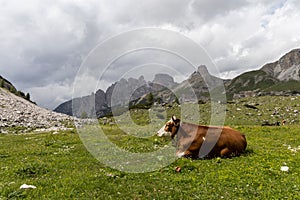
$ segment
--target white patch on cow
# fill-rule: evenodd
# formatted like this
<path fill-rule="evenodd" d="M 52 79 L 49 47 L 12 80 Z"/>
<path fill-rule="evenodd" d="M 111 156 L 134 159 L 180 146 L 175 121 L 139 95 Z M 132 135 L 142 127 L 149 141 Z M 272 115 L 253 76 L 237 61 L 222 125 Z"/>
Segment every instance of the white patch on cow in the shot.
<path fill-rule="evenodd" d="M 178 158 L 180 158 L 184 156 L 186 154 L 183 152 L 179 153 L 178 151 L 177 154 L 176 154 Z"/>
<path fill-rule="evenodd" d="M 164 136 L 171 136 L 171 132 L 167 132 L 163 129 L 165 129 L 165 125 L 157 132 L 157 136 L 161 137 Z M 172 117 L 167 123 L 172 122 L 173 122 L 173 121 Z"/>
<path fill-rule="evenodd" d="M 170 135 L 170 133 L 165 131 L 164 128 L 165 130 L 165 125 L 157 132 L 157 136 L 161 137 L 164 136 Z"/>
<path fill-rule="evenodd" d="M 205 141 L 207 139 L 204 137 L 202 137 L 203 141 Z"/>

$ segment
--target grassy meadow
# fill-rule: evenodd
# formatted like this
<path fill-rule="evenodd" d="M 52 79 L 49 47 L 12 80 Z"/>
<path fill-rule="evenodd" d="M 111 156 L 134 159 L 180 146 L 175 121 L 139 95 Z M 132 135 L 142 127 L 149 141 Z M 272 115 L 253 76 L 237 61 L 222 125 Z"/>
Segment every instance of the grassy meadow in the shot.
<path fill-rule="evenodd" d="M 260 97 L 240 99 L 229 103 L 226 108 L 226 117 L 225 124 L 229 125 L 245 134 L 248 142 L 247 151 L 241 156 L 228 159 L 215 158 L 194 160 L 182 158 L 153 172 L 141 173 L 126 173 L 106 166 L 93 157 L 86 149 L 76 131 L 62 131 L 57 134 L 49 133 L 33 134 L 0 134 L 0 199 L 155 199 L 300 199 L 300 114 L 296 110 L 300 110 L 300 97 Z M 121 148 L 131 152 L 150 152 L 162 147 L 168 143 L 167 139 L 159 138 L 141 128 L 141 132 L 146 132 L 142 137 L 129 136 L 115 125 L 102 125 L 104 132 L 112 142 Z M 180 107 L 176 106 L 157 113 L 155 118 L 150 116 L 148 110 L 134 110 L 129 113 L 133 120 L 140 127 L 150 123 L 152 119 L 164 119 L 174 113 L 180 115 Z M 200 123 L 209 124 L 210 120 L 209 103 L 199 105 L 201 119 Z M 284 126 L 262 127 L 261 123 L 266 120 L 270 122 L 280 121 L 284 119 L 288 123 Z M 22 184 L 34 185 L 37 189 L 19 189 Z M 126 126 L 128 116 L 120 116 L 119 120 L 122 125 Z M 176 172 L 175 168 L 180 166 L 181 172 Z M 188 120 L 190 116 L 185 116 Z"/>

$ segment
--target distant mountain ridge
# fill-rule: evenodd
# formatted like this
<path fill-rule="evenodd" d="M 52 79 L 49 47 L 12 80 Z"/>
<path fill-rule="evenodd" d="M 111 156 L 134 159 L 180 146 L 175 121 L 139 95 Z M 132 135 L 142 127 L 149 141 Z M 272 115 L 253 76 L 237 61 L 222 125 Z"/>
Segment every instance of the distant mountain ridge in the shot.
<path fill-rule="evenodd" d="M 210 75 L 205 65 L 200 65 L 196 71 L 192 73 L 188 79 L 180 83 L 176 83 L 173 78 L 173 77 L 167 74 L 156 74 L 153 81 L 146 81 L 142 75 L 139 79 L 131 78 L 127 80 L 123 78 L 120 80 L 112 84 L 105 92 L 100 89 L 90 95 L 70 100 L 59 105 L 54 111 L 78 117 L 102 117 L 116 112 L 118 113 L 123 111 L 125 106 L 144 108 L 151 106 L 154 102 L 163 104 L 167 104 L 177 102 L 193 102 L 198 103 L 199 99 L 205 101 L 209 100 L 209 89 L 213 89 L 227 81 Z"/>
<path fill-rule="evenodd" d="M 117 110 L 121 108 L 125 105 L 141 107 L 148 105 L 154 102 L 159 103 L 172 103 L 176 101 L 185 102 L 194 102 L 210 100 L 210 94 L 211 90 L 215 89 L 224 84 L 226 91 L 227 99 L 240 98 L 240 97 L 260 95 L 283 95 L 300 94 L 300 49 L 294 49 L 280 58 L 278 61 L 264 65 L 261 69 L 247 72 L 242 74 L 231 80 L 225 80 L 211 75 L 204 65 L 199 66 L 197 70 L 190 75 L 188 79 L 180 83 L 176 83 L 171 75 L 165 74 L 157 74 L 153 81 L 146 82 L 143 76 L 137 79 L 133 78 L 119 80 L 113 84 L 105 91 L 99 90 L 94 94 L 68 101 L 58 106 L 54 111 L 76 116 L 79 117 L 102 117 L 112 112 L 112 109 Z"/>
<path fill-rule="evenodd" d="M 88 96 L 81 97 L 70 100 L 59 105 L 54 111 L 62 113 L 79 117 L 85 116 L 88 117 L 99 117 L 107 115 L 111 113 L 112 109 L 120 107 L 127 105 L 131 102 L 137 101 L 144 96 L 150 93 L 154 93 L 156 94 L 162 91 L 166 91 L 165 89 L 168 87 L 173 87 L 177 85 L 174 81 L 173 77 L 169 75 L 165 74 L 156 74 L 153 81 L 147 82 L 142 75 L 137 79 L 133 78 L 125 79 L 124 78 L 112 84 L 105 92 L 100 89 Z M 167 96 L 169 97 L 169 93 Z"/>

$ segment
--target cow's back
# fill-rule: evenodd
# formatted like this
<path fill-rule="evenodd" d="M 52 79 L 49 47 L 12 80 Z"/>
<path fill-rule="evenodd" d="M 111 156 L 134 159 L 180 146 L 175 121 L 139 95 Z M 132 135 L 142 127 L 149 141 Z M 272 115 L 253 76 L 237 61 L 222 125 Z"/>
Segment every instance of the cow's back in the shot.
<path fill-rule="evenodd" d="M 245 136 L 236 130 L 226 126 L 222 127 L 214 126 L 204 126 L 187 123 L 182 123 L 178 133 L 178 143 L 179 147 L 178 152 L 182 152 L 185 151 L 185 156 L 197 158 L 201 149 L 202 153 L 208 150 L 208 157 L 222 156 L 226 157 L 234 155 L 238 155 L 242 153 L 246 148 L 247 144 Z M 205 147 L 201 148 L 204 143 L 205 143 Z"/>

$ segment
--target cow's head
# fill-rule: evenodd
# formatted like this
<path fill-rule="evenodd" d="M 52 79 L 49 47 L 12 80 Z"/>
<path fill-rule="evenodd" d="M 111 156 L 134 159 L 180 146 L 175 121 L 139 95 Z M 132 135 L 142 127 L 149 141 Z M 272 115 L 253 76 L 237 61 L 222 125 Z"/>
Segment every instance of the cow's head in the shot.
<path fill-rule="evenodd" d="M 165 136 L 169 136 L 167 135 L 171 136 L 172 140 L 174 138 L 179 128 L 180 124 L 180 119 L 177 119 L 175 115 L 173 115 L 169 121 L 157 132 L 157 135 L 160 137 Z"/>

